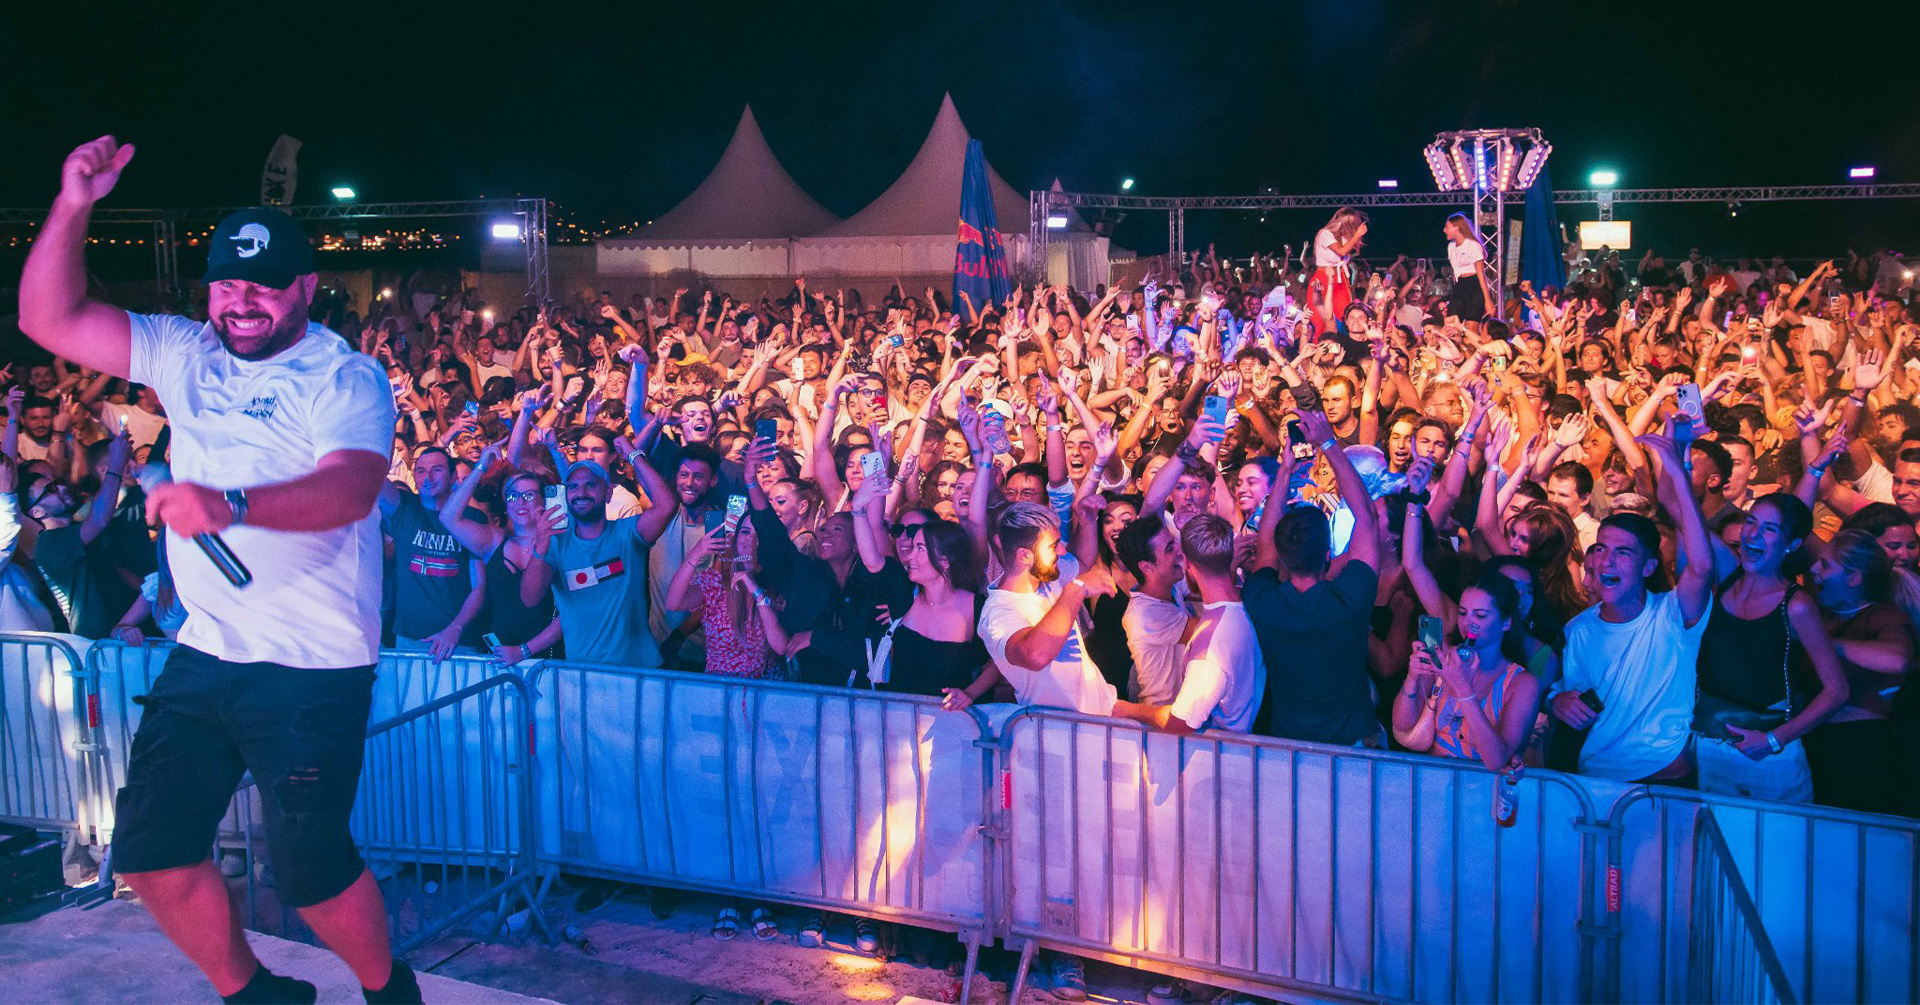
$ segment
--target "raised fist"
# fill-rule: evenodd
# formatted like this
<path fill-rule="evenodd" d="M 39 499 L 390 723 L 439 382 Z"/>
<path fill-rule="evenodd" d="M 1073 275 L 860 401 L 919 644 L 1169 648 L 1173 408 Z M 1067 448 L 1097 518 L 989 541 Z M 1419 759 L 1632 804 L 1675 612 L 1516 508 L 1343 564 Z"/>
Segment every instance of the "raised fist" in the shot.
<path fill-rule="evenodd" d="M 60 199 L 74 204 L 90 206 L 112 191 L 121 173 L 136 152 L 132 144 L 120 144 L 109 134 L 80 146 L 70 153 L 63 164 Z"/>

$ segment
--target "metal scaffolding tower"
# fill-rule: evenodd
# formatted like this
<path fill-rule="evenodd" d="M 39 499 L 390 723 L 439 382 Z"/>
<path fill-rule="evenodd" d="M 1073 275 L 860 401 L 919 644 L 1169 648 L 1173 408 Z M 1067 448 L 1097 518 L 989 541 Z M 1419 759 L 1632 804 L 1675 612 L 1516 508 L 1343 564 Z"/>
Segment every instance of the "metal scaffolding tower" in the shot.
<path fill-rule="evenodd" d="M 370 203 L 342 203 L 281 207 L 298 220 L 389 220 L 462 217 L 517 217 L 525 256 L 529 298 L 537 305 L 550 298 L 548 251 L 549 202 L 543 198 Z M 154 209 L 134 208 L 95 208 L 92 222 L 110 224 L 150 224 L 153 228 L 156 282 L 164 298 L 180 287 L 179 252 L 179 225 L 215 223 L 240 207 L 187 207 Z M 0 208 L 0 223 L 37 223 L 47 218 L 47 208 Z"/>
<path fill-rule="evenodd" d="M 1030 254 L 1033 262 L 1045 262 L 1049 235 L 1045 220 L 1052 211 L 1072 208 L 1167 211 L 1169 251 L 1184 255 L 1184 211 L 1192 210 L 1265 211 L 1277 210 L 1436 206 L 1464 210 L 1477 203 L 1472 191 L 1218 196 L 1152 196 L 1121 193 L 1092 193 L 1034 190 L 1030 192 Z M 1920 183 L 1870 184 L 1616 189 L 1577 189 L 1556 191 L 1555 202 L 1560 205 L 1593 204 L 1605 206 L 1635 203 L 1770 202 L 1920 198 Z M 1524 202 L 1524 192 L 1513 192 L 1496 202 Z"/>

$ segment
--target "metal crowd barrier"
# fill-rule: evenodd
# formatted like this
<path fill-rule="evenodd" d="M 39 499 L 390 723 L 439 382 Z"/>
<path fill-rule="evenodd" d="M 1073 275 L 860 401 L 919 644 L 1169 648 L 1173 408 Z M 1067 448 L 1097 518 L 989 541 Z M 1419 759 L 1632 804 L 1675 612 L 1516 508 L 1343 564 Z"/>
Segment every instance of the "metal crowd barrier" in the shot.
<path fill-rule="evenodd" d="M 127 762 L 143 709 L 137 700 L 147 695 L 174 647 L 170 644 L 158 642 L 143 646 L 130 646 L 113 639 L 93 643 L 86 656 L 91 691 L 87 703 L 87 727 L 92 734 L 93 756 L 89 772 L 95 843 L 110 846 L 115 822 L 115 796 L 126 779 Z M 232 812 L 224 829 L 236 832 L 243 830 Z"/>
<path fill-rule="evenodd" d="M 84 840 L 91 828 L 90 810 L 93 804 L 87 775 L 89 736 L 84 728 L 88 691 L 87 672 L 79 651 L 87 642 L 75 637 L 44 633 L 0 633 L 0 820 L 41 829 L 64 831 Z"/>
<path fill-rule="evenodd" d="M 404 956 L 467 918 L 485 913 L 483 928 L 491 936 L 523 909 L 533 931 L 552 937 L 537 904 L 528 690 L 518 675 L 504 673 L 460 689 L 374 725 L 368 732 L 365 762 L 349 828 L 383 895 L 395 954 Z M 246 928 L 300 941 L 318 941 L 298 913 L 281 905 L 266 878 L 272 867 L 271 850 L 254 824 L 260 818 L 254 780 L 248 777 L 236 793 L 220 838 L 221 847 L 243 854 L 248 865 L 241 904 Z"/>
<path fill-rule="evenodd" d="M 1710 812 L 1735 872 L 1750 892 L 1759 922 L 1784 971 L 1792 998 L 1802 1001 L 1920 1002 L 1920 821 L 1800 804 L 1761 801 L 1672 789 L 1635 787 L 1613 804 L 1609 819 L 1606 862 L 1614 943 L 1597 999 L 1611 1001 L 1689 1001 L 1690 914 L 1679 898 L 1692 895 L 1701 864 L 1694 850 L 1699 820 Z M 1886 770 L 1914 770 L 1912 765 L 1888 766 Z"/>
<path fill-rule="evenodd" d="M 1781 966 L 1711 810 L 1703 808 L 1697 819 L 1690 919 L 1688 1002 L 1792 1003 L 1794 999 Z"/>
<path fill-rule="evenodd" d="M 175 646 L 157 639 L 136 647 L 109 638 L 92 644 L 85 661 L 90 687 L 85 727 L 90 731 L 95 755 L 89 772 L 88 809 L 97 843 L 110 845 L 114 818 L 114 796 L 125 780 L 126 761 L 143 712 L 138 700 L 147 694 Z M 369 726 L 496 675 L 501 669 L 490 658 L 468 655 L 450 656 L 435 665 L 424 652 L 382 651 L 376 674 Z M 237 826 L 230 814 L 227 826 Z"/>
<path fill-rule="evenodd" d="M 943 712 L 933 699 L 670 671 L 548 662 L 528 678 L 538 695 L 536 731 L 546 751 L 539 759 L 541 860 L 567 872 L 811 906 L 956 932 L 968 946 L 966 982 L 988 931 L 984 836 L 987 754 L 977 717 Z"/>
<path fill-rule="evenodd" d="M 1367 1000 L 1574 1001 L 1587 997 L 1591 941 L 1580 924 L 1587 910 L 1584 877 L 1593 849 L 1573 825 L 1593 812 L 1587 793 L 1562 775 L 1532 773 L 1521 783 L 1519 825 L 1505 830 L 1491 819 L 1494 775 L 1469 762 L 1240 736 L 1158 734 L 1121 720 L 1030 708 L 1013 714 L 1000 731 L 1001 816 L 1012 842 L 1002 881 L 1001 928 L 1008 937 L 1040 946 L 1282 997 L 1305 993 Z"/>
<path fill-rule="evenodd" d="M 532 667 L 525 683 L 470 656 L 433 665 L 418 653 L 384 653 L 354 830 L 395 911 L 396 944 L 408 949 L 493 904 L 493 926 L 538 899 L 533 875 L 555 871 L 803 905 L 956 932 L 968 945 L 968 980 L 980 946 L 1002 939 L 1023 952 L 1019 983 L 1040 947 L 1256 992 L 1365 1000 L 1678 1001 L 1708 997 L 1920 1001 L 1920 821 L 1640 787 L 1534 771 L 1521 782 L 1519 825 L 1500 829 L 1489 814 L 1495 775 L 1469 762 L 1240 736 L 1155 734 L 1123 720 L 1003 706 L 946 714 L 930 699 L 658 670 L 551 662 Z M 96 643 L 81 661 L 77 641 L 0 635 L 0 816 L 106 841 L 139 706 L 168 649 Z M 243 791 L 221 835 L 252 856 L 254 807 Z"/>
<path fill-rule="evenodd" d="M 396 953 L 407 953 L 469 916 L 492 905 L 494 931 L 517 911 L 526 908 L 533 924 L 543 932 L 546 924 L 535 899 L 536 850 L 530 692 L 519 676 L 504 672 L 442 696 L 371 727 L 351 826 L 354 837 L 385 895 Z"/>

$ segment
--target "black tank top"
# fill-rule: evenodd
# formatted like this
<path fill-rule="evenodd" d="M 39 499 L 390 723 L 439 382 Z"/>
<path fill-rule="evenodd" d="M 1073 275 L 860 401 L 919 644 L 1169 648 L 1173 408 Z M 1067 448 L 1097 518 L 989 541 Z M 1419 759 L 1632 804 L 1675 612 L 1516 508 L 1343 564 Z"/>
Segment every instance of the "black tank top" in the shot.
<path fill-rule="evenodd" d="M 485 590 L 489 630 L 498 636 L 503 645 L 522 645 L 528 642 L 551 622 L 554 612 L 551 589 L 536 606 L 529 607 L 521 602 L 520 587 L 522 568 L 513 566 L 507 559 L 507 543 L 503 542 L 487 560 Z"/>
<path fill-rule="evenodd" d="M 1120 695 L 1127 695 L 1133 664 L 1122 619 L 1129 604 L 1129 596 L 1126 590 L 1117 590 L 1113 595 L 1094 598 L 1085 604 L 1093 628 L 1084 638 L 1088 654 L 1104 678 L 1115 686 Z"/>
<path fill-rule="evenodd" d="M 1756 710 L 1771 708 L 1792 698 L 1795 706 L 1803 705 L 1805 689 L 1794 677 L 1805 655 L 1798 638 L 1791 633 L 1787 618 L 1787 606 L 1798 587 L 1789 585 L 1780 603 L 1757 619 L 1741 619 L 1724 605 L 1724 591 L 1740 578 L 1737 573 L 1715 592 L 1714 609 L 1702 637 L 1697 672 L 1697 686 L 1702 693 Z"/>

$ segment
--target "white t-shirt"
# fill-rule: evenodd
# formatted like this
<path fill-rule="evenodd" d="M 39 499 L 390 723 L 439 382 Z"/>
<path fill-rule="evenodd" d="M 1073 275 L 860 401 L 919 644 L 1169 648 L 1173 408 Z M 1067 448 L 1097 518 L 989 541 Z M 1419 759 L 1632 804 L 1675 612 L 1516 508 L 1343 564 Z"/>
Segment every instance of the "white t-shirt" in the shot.
<path fill-rule="evenodd" d="M 109 433 L 117 433 L 123 421 L 129 433 L 132 446 L 136 448 L 151 447 L 157 440 L 167 421 L 164 415 L 150 413 L 136 406 L 106 402 L 101 405 L 99 416 Z"/>
<path fill-rule="evenodd" d="M 47 445 L 43 445 L 22 430 L 17 437 L 17 459 L 19 463 L 48 460 L 53 438 L 66 434 L 55 433 L 50 436 Z M 71 457 L 72 444 L 69 446 L 69 457 Z"/>
<path fill-rule="evenodd" d="M 1317 232 L 1314 242 L 1314 263 L 1317 268 L 1329 268 L 1342 267 L 1348 264 L 1350 256 L 1341 254 L 1334 249 L 1338 239 L 1330 228 L 1323 228 Z"/>
<path fill-rule="evenodd" d="M 623 485 L 615 484 L 610 494 L 606 510 L 606 520 L 615 521 L 630 516 L 637 516 L 644 512 L 639 497 Z"/>
<path fill-rule="evenodd" d="M 1649 593 L 1643 611 L 1632 621 L 1617 625 L 1601 619 L 1599 604 L 1588 608 L 1569 622 L 1562 677 L 1554 694 L 1595 689 L 1603 704 L 1580 755 L 1579 772 L 1626 781 L 1642 779 L 1670 765 L 1685 749 L 1689 738 L 1695 694 L 1698 651 L 1711 611 L 1711 604 L 1691 628 L 1686 627 L 1677 592 Z"/>
<path fill-rule="evenodd" d="M 476 394 L 484 393 L 488 381 L 496 377 L 512 378 L 512 370 L 507 366 L 480 360 L 476 360 L 472 375 L 474 385 L 473 389 Z"/>
<path fill-rule="evenodd" d="M 1447 249 L 1447 256 L 1452 269 L 1452 273 L 1456 281 L 1472 278 L 1477 275 L 1477 265 L 1485 260 L 1484 249 L 1478 241 L 1472 239 L 1462 242 L 1449 242 Z"/>
<path fill-rule="evenodd" d="M 1168 711 L 1192 727 L 1245 733 L 1251 731 L 1266 689 L 1266 668 L 1254 629 L 1241 601 L 1223 601 L 1205 605 L 1206 617 L 1212 622 L 1196 635 L 1182 684 Z"/>
<path fill-rule="evenodd" d="M 1882 503 L 1893 503 L 1892 489 L 1893 481 L 1891 472 L 1874 456 L 1869 467 L 1853 484 L 1853 489 L 1871 502 Z"/>
<path fill-rule="evenodd" d="M 1572 516 L 1572 521 L 1576 529 L 1579 552 L 1583 556 L 1596 540 L 1600 522 L 1590 513 L 1584 509 Z"/>
<path fill-rule="evenodd" d="M 1808 313 L 1801 315 L 1806 332 L 1806 346 L 1809 351 L 1814 350 L 1830 351 L 1836 338 L 1836 333 L 1832 324 L 1825 319 Z"/>
<path fill-rule="evenodd" d="M 1059 558 L 1059 577 L 1033 593 L 1018 593 L 992 588 L 984 602 L 978 626 L 982 641 L 1003 676 L 1013 685 L 1020 704 L 1062 707 L 1093 715 L 1111 715 L 1118 691 L 1103 678 L 1095 666 L 1085 658 L 1085 647 L 1076 621 L 1067 640 L 1054 660 L 1044 670 L 1034 671 L 1012 665 L 1007 660 L 1007 644 L 1015 633 L 1035 625 L 1044 617 L 1068 582 L 1080 573 L 1078 563 L 1068 554 Z"/>
<path fill-rule="evenodd" d="M 171 470 L 176 479 L 224 490 L 284 482 L 312 473 L 321 458 L 338 450 L 363 450 L 384 458 L 391 452 L 395 415 L 392 391 L 380 366 L 324 326 L 310 323 L 301 341 L 269 360 L 245 361 L 230 355 L 210 325 L 178 316 L 130 314 L 132 341 L 130 377 L 155 389 L 173 425 Z M 377 508 L 364 516 L 343 527 L 321 532 L 282 532 L 242 524 L 221 532 L 224 540 L 255 577 L 250 587 L 234 589 L 192 542 L 171 535 L 167 552 L 180 599 L 188 614 L 178 642 L 231 662 L 271 662 L 296 668 L 350 668 L 377 662 L 382 573 L 382 550 Z"/>
<path fill-rule="evenodd" d="M 1188 655 L 1183 639 L 1190 614 L 1182 599 L 1184 583 L 1176 589 L 1175 602 L 1163 601 L 1141 592 L 1132 592 L 1122 622 L 1133 664 L 1129 685 L 1130 701 L 1167 705 L 1180 690 Z"/>

